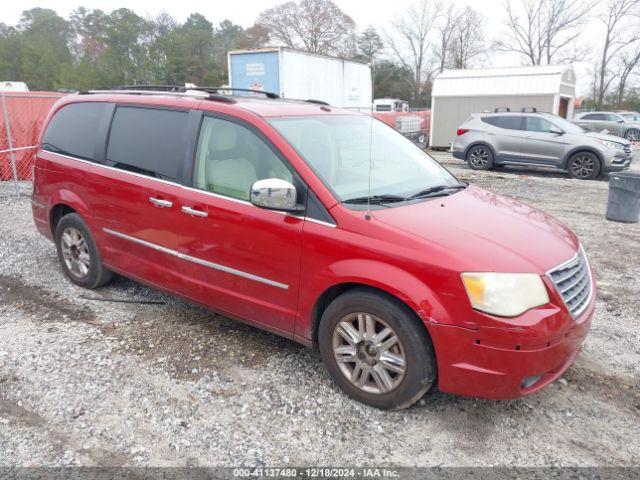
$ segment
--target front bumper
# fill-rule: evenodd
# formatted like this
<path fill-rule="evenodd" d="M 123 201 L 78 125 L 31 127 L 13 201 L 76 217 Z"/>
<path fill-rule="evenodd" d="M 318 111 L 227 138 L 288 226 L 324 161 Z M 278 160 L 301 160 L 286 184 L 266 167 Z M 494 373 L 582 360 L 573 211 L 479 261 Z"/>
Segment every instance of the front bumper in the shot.
<path fill-rule="evenodd" d="M 560 377 L 573 363 L 588 332 L 596 301 L 592 299 L 590 304 L 580 318 L 567 320 L 568 312 L 552 306 L 533 312 L 546 320 L 539 325 L 563 325 L 556 331 L 514 328 L 480 328 L 475 330 L 449 325 L 432 324 L 430 330 L 437 356 L 440 391 L 459 395 L 501 400 L 517 398 L 537 391 Z"/>
<path fill-rule="evenodd" d="M 603 172 L 615 172 L 625 170 L 629 168 L 633 160 L 633 153 L 625 154 L 619 154 L 613 155 L 609 158 L 608 158 L 603 167 Z"/>

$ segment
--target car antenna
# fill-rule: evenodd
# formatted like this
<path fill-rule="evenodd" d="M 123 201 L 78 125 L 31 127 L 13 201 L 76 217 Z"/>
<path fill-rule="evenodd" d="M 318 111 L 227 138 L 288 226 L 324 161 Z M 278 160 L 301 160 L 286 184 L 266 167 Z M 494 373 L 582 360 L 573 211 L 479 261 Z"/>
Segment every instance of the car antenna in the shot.
<path fill-rule="evenodd" d="M 369 158 L 368 181 L 367 208 L 365 216 L 365 220 L 371 220 L 371 186 L 372 164 L 372 154 L 373 132 L 373 122 L 374 118 L 373 116 L 374 108 L 372 102 L 370 108 L 370 127 L 369 150 Z M 373 80 L 373 71 L 372 74 L 372 87 L 374 83 Z"/>

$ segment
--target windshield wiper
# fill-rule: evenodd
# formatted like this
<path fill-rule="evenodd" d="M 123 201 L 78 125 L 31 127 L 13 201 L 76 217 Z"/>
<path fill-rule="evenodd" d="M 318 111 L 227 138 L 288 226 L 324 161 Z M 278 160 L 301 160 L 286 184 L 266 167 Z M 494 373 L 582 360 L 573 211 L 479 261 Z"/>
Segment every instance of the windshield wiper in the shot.
<path fill-rule="evenodd" d="M 443 193 L 447 190 L 453 190 L 462 189 L 466 188 L 468 184 L 464 183 L 460 183 L 455 185 L 441 185 L 428 188 L 420 191 L 407 198 L 410 199 L 414 199 L 427 197 L 435 194 L 439 194 L 448 195 L 448 193 Z"/>
<path fill-rule="evenodd" d="M 405 197 L 394 195 L 385 194 L 383 195 L 378 195 L 358 197 L 353 198 L 343 201 L 343 203 L 354 204 L 378 204 L 398 202 L 406 201 L 408 199 Z"/>

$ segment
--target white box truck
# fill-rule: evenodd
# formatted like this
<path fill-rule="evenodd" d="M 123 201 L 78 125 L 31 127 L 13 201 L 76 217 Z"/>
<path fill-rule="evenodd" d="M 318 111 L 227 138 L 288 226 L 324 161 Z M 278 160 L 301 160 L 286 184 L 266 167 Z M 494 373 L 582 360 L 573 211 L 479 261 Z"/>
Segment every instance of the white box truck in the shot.
<path fill-rule="evenodd" d="M 273 92 L 284 98 L 306 100 L 310 99 L 324 101 L 336 107 L 370 111 L 372 103 L 372 79 L 370 67 L 364 63 L 304 52 L 284 47 L 276 47 L 248 50 L 228 51 L 229 87 Z"/>

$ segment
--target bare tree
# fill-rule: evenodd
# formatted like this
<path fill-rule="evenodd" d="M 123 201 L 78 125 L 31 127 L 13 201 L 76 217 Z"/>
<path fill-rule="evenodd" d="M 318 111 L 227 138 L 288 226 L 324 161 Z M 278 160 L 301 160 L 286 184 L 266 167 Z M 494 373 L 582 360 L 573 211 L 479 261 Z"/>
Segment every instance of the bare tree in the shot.
<path fill-rule="evenodd" d="M 599 108 L 601 108 L 606 94 L 614 78 L 611 74 L 610 70 L 610 66 L 613 60 L 628 46 L 640 38 L 637 28 L 630 27 L 628 20 L 638 15 L 640 7 L 640 0 L 607 0 L 605 3 L 605 9 L 603 14 L 600 18 L 605 27 L 605 34 L 603 38 L 602 50 L 597 71 L 598 87 L 596 100 Z"/>
<path fill-rule="evenodd" d="M 618 74 L 616 76 L 620 79 L 617 88 L 617 101 L 618 105 L 622 104 L 625 98 L 626 87 L 630 76 L 636 69 L 640 62 L 640 42 L 636 41 L 630 48 L 620 53 L 620 66 Z"/>
<path fill-rule="evenodd" d="M 456 32 L 457 26 L 460 19 L 461 13 L 456 5 L 452 3 L 450 3 L 439 17 L 435 27 L 438 33 L 438 42 L 436 55 L 439 61 L 439 72 L 442 72 L 448 65 L 448 56 L 451 51 L 451 44 L 452 38 Z"/>
<path fill-rule="evenodd" d="M 412 73 L 413 101 L 418 101 L 423 88 L 423 82 L 431 77 L 433 71 L 427 71 L 428 61 L 428 52 L 431 47 L 429 36 L 439 16 L 440 4 L 434 3 L 429 0 L 422 0 L 408 8 L 405 14 L 392 22 L 393 34 L 386 34 L 387 43 L 404 68 Z"/>
<path fill-rule="evenodd" d="M 564 55 L 563 61 L 571 61 L 575 59 L 580 53 L 574 52 L 572 57 L 568 50 L 576 45 L 576 40 L 581 33 L 581 27 L 588 21 L 590 12 L 594 5 L 593 1 L 575 0 L 521 0 L 519 9 L 514 2 L 507 0 L 505 6 L 507 16 L 506 25 L 508 30 L 507 38 L 499 42 L 498 46 L 501 50 L 520 54 L 532 65 L 550 64 Z"/>
<path fill-rule="evenodd" d="M 461 13 L 456 22 L 449 48 L 449 56 L 451 60 L 451 66 L 458 69 L 468 68 L 470 61 L 480 55 L 485 51 L 485 42 L 483 33 L 485 20 L 477 11 L 472 8 L 467 6 Z"/>
<path fill-rule="evenodd" d="M 259 15 L 256 24 L 266 29 L 271 39 L 292 48 L 298 48 L 312 53 L 345 55 L 355 48 L 355 22 L 347 15 L 331 0 L 303 0 L 298 3 L 288 2 L 266 10 Z"/>

